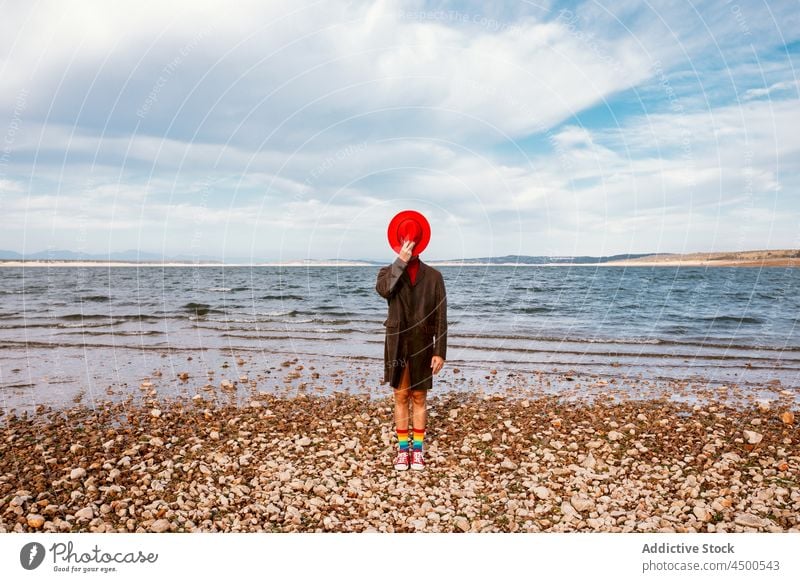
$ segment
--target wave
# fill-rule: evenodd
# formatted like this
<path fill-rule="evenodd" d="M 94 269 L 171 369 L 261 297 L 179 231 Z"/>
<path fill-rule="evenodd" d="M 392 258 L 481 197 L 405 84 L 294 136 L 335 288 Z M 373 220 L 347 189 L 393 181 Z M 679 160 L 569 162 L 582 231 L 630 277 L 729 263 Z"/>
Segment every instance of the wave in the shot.
<path fill-rule="evenodd" d="M 297 295 L 289 294 L 273 295 L 265 295 L 261 297 L 261 299 L 268 300 L 285 300 L 300 301 L 304 301 L 305 299 L 304 297 Z"/>
<path fill-rule="evenodd" d="M 331 307 L 325 307 L 306 310 L 299 310 L 296 312 L 303 315 L 316 316 L 323 315 L 327 317 L 342 318 L 348 319 L 354 314 L 352 313 L 338 310 L 341 306 Z M 320 310 L 325 313 L 320 314 Z"/>
<path fill-rule="evenodd" d="M 121 331 L 110 330 L 106 331 L 83 331 L 79 332 L 77 331 L 59 332 L 59 335 L 71 335 L 80 333 L 81 335 L 98 336 L 106 335 L 123 336 L 132 336 L 137 337 L 141 336 L 164 335 L 164 332 L 155 330 L 143 331 Z"/>
<path fill-rule="evenodd" d="M 555 310 L 549 307 L 539 306 L 534 306 L 530 307 L 522 307 L 511 310 L 516 313 L 524 313 L 528 314 L 537 313 L 542 313 L 551 312 Z"/>
<path fill-rule="evenodd" d="M 87 321 L 106 320 L 110 326 L 113 322 L 131 321 L 157 321 L 162 319 L 161 317 L 149 314 L 69 314 L 58 316 L 57 319 L 68 321 Z"/>
<path fill-rule="evenodd" d="M 92 295 L 88 296 L 81 297 L 81 301 L 96 302 L 106 302 L 110 300 L 109 296 L 103 295 Z"/>
<path fill-rule="evenodd" d="M 59 320 L 60 319 L 68 321 L 83 320 L 110 319 L 111 317 L 110 315 L 102 314 L 88 314 L 78 313 L 76 314 L 70 314 L 59 316 Z"/>
<path fill-rule="evenodd" d="M 747 324 L 759 324 L 764 322 L 761 318 L 745 316 L 740 316 L 742 317 L 723 315 L 725 316 L 715 316 L 705 317 L 699 318 L 703 321 L 720 322 L 727 322 Z"/>
<path fill-rule="evenodd" d="M 313 328 L 311 331 L 314 333 L 324 334 L 333 333 L 355 333 L 359 331 L 355 329 L 349 328 L 335 328 L 337 329 L 329 328 Z"/>
<path fill-rule="evenodd" d="M 114 315 L 112 316 L 114 320 L 127 321 L 139 321 L 143 320 L 152 321 L 159 321 L 165 318 L 157 315 L 145 314 L 125 314 L 123 315 Z"/>
<path fill-rule="evenodd" d="M 224 310 L 214 309 L 208 304 L 191 302 L 184 305 L 183 309 L 190 312 L 194 312 L 196 316 L 204 316 L 209 313 L 224 314 L 225 312 Z"/>
<path fill-rule="evenodd" d="M 301 311 L 295 310 L 274 310 L 276 311 L 260 312 L 256 312 L 256 315 L 259 315 L 271 317 L 294 317 L 301 313 Z"/>
<path fill-rule="evenodd" d="M 94 324 L 76 323 L 60 323 L 54 326 L 46 325 L 40 325 L 35 327 L 53 327 L 63 329 L 93 328 L 109 327 L 117 324 L 118 322 L 109 321 L 109 322 L 98 323 Z M 32 325 L 27 327 L 33 327 Z"/>
<path fill-rule="evenodd" d="M 93 328 L 108 327 L 117 324 L 121 322 L 106 321 L 108 322 L 94 323 L 27 323 L 7 325 L 0 325 L 0 329 L 14 330 L 15 329 L 30 329 L 34 328 L 57 329 Z"/>
<path fill-rule="evenodd" d="M 283 335 L 279 336 L 259 334 L 260 335 L 250 335 L 231 333 L 224 333 L 219 336 L 224 337 L 257 340 L 293 340 L 314 341 L 314 337 Z M 326 337 L 325 342 L 334 341 L 340 341 L 347 338 L 337 337 Z"/>

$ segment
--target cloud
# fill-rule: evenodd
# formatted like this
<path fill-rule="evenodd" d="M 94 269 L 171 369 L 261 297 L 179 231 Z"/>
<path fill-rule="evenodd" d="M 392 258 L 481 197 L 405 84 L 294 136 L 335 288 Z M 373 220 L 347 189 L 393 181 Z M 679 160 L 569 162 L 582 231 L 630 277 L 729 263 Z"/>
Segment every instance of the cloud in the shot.
<path fill-rule="evenodd" d="M 592 1 L 566 7 L 556 3 L 354 2 L 350 3 L 242 2 L 226 11 L 213 2 L 143 2 L 124 7 L 104 2 L 17 4 L 5 8 L 0 28 L 0 67 L 5 89 L 0 101 L 0 132 L 15 118 L 17 127 L 0 166 L 0 194 L 10 203 L 0 248 L 17 248 L 24 228 L 28 246 L 68 245 L 82 229 L 92 245 L 162 245 L 179 253 L 190 240 L 198 240 L 204 254 L 257 251 L 265 256 L 384 256 L 384 223 L 397 209 L 419 206 L 441 226 L 428 254 L 442 258 L 509 253 L 599 254 L 717 244 L 726 220 L 739 220 L 742 207 L 752 209 L 754 237 L 787 243 L 795 230 L 782 216 L 770 222 L 767 209 L 788 214 L 799 209 L 789 195 L 798 185 L 797 86 L 791 61 L 774 48 L 791 42 L 791 6 L 770 7 L 626 2 L 606 6 Z M 593 109 L 606 111 L 600 123 L 581 114 Z"/>
<path fill-rule="evenodd" d="M 797 89 L 800 85 L 800 81 L 796 80 L 792 81 L 783 81 L 775 83 L 766 88 L 760 89 L 748 89 L 744 94 L 742 99 L 747 100 L 756 99 L 762 97 L 770 96 L 774 93 L 789 91 L 793 90 L 793 96 L 797 96 Z"/>

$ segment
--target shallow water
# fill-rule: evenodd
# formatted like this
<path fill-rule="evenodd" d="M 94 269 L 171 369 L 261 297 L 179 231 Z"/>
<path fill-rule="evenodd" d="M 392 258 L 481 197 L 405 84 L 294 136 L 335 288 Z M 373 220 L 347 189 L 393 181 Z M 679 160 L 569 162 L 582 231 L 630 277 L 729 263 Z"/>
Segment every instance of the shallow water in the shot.
<path fill-rule="evenodd" d="M 65 400 L 79 393 L 102 395 L 109 387 L 122 392 L 138 387 L 140 380 L 159 368 L 168 379 L 188 367 L 197 376 L 212 368 L 236 378 L 241 374 L 278 374 L 281 361 L 292 358 L 315 363 L 320 370 L 346 368 L 351 388 L 380 389 L 386 302 L 374 290 L 377 267 L 236 267 L 136 268 L 45 267 L 0 269 L 0 394 L 4 407 Z M 668 380 L 729 383 L 757 387 L 773 380 L 790 389 L 800 384 L 800 269 L 645 267 L 494 267 L 441 267 L 448 293 L 449 321 L 448 368 L 459 367 L 479 379 L 490 367 L 524 376 L 539 371 Z M 247 360 L 247 370 L 238 368 L 232 361 L 241 356 Z M 226 360 L 233 367 L 220 369 Z"/>

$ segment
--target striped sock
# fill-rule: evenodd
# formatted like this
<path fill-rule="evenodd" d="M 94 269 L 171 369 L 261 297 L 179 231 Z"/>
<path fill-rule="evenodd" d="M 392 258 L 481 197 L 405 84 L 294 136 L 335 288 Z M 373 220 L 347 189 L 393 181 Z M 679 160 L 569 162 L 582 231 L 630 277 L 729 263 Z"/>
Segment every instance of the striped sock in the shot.
<path fill-rule="evenodd" d="M 398 438 L 399 450 L 402 451 L 409 451 L 409 433 L 408 429 L 402 430 L 400 429 L 396 429 Z"/>
<path fill-rule="evenodd" d="M 425 429 L 421 429 L 413 428 L 413 451 L 422 451 Z"/>

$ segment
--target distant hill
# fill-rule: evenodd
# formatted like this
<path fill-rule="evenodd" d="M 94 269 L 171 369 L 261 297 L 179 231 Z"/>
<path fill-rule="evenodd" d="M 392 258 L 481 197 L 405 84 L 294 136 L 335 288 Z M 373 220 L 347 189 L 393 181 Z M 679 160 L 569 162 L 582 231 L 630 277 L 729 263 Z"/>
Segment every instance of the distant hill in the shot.
<path fill-rule="evenodd" d="M 693 266 L 712 267 L 716 266 L 769 267 L 800 267 L 800 249 L 776 249 L 774 250 L 760 250 L 706 253 L 670 254 L 656 254 L 628 260 L 616 261 L 609 261 L 609 264 L 616 266 Z"/>

